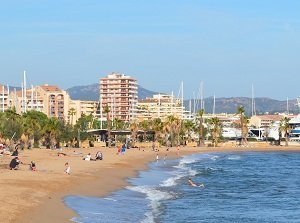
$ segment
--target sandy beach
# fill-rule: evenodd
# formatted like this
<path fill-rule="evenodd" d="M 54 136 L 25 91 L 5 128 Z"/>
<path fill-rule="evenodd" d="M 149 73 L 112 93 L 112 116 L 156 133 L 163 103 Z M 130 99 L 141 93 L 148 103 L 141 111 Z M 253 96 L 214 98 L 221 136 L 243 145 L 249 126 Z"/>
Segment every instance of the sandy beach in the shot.
<path fill-rule="evenodd" d="M 146 169 L 148 163 L 156 160 L 157 153 L 148 148 L 142 149 L 128 149 L 124 155 L 117 155 L 117 150 L 114 148 L 89 148 L 85 149 L 64 149 L 65 156 L 57 156 L 58 151 L 53 150 L 39 149 L 21 151 L 19 157 L 22 163 L 19 170 L 9 170 L 7 166 L 13 157 L 7 156 L 0 157 L 0 180 L 2 193 L 0 193 L 0 222 L 20 222 L 25 223 L 46 222 L 70 222 L 70 219 L 77 215 L 73 211 L 64 206 L 63 197 L 70 195 L 103 196 L 108 194 L 127 185 L 126 178 L 135 176 L 139 170 Z M 168 159 L 176 158 L 180 156 L 195 153 L 218 152 L 229 152 L 233 151 L 237 152 L 252 151 L 300 151 L 300 146 L 278 147 L 272 147 L 264 143 L 259 146 L 247 147 L 242 147 L 222 146 L 215 148 L 201 147 L 203 148 L 191 147 L 186 147 L 180 148 L 179 155 L 176 148 L 171 148 L 169 152 L 166 152 L 166 148 L 161 148 L 158 153 L 161 158 L 168 154 Z M 103 152 L 104 159 L 97 161 L 86 161 L 82 160 L 83 156 L 90 153 L 94 156 L 98 150 Z M 29 171 L 29 163 L 34 160 L 37 165 L 37 172 Z M 64 173 L 65 165 L 68 161 L 72 169 L 70 175 Z"/>

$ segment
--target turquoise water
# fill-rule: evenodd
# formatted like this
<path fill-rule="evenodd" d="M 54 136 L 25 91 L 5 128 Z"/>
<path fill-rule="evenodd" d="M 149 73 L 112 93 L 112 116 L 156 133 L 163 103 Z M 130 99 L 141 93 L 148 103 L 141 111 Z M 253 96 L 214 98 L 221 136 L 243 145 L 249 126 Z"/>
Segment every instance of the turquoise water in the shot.
<path fill-rule="evenodd" d="M 275 222 L 300 222 L 300 152 L 246 152 L 244 153 L 228 153 L 198 154 L 185 157 L 181 159 L 155 162 L 149 165 L 149 170 L 140 172 L 139 177 L 129 179 L 131 186 L 116 192 L 104 198 L 72 196 L 65 198 L 65 203 L 81 216 L 72 220 L 76 222 L 88 223 L 93 222 L 122 222 L 165 223 L 170 222 L 187 223 L 206 222 L 210 223 L 235 222 L 252 223 Z M 187 183 L 190 176 L 196 184 L 205 183 L 205 188 L 192 187 Z"/>

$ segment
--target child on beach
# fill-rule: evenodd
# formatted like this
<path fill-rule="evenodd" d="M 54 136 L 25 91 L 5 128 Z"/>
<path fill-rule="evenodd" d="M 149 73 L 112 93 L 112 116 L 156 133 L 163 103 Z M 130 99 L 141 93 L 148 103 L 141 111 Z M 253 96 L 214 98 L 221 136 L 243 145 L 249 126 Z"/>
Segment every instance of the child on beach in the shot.
<path fill-rule="evenodd" d="M 36 165 L 34 161 L 31 161 L 29 168 L 31 171 L 36 171 Z"/>
<path fill-rule="evenodd" d="M 68 162 L 66 162 L 65 165 L 65 171 L 64 172 L 69 175 L 70 173 L 70 166 Z"/>

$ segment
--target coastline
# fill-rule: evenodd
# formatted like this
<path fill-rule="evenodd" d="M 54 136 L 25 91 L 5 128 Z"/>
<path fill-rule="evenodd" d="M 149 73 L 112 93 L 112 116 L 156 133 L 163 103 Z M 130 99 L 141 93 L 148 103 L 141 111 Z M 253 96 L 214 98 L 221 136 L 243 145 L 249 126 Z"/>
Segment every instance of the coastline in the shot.
<path fill-rule="evenodd" d="M 104 160 L 94 162 L 83 161 L 81 156 L 74 155 L 74 149 L 68 149 L 63 151 L 68 155 L 64 157 L 59 157 L 56 155 L 57 151 L 41 150 L 25 151 L 20 156 L 23 161 L 30 162 L 30 159 L 34 159 L 37 163 L 39 172 L 33 172 L 23 169 L 16 171 L 4 170 L 1 168 L 2 175 L 0 176 L 5 183 L 0 183 L 7 186 L 3 190 L 11 192 L 0 195 L 1 205 L 1 222 L 30 222 L 34 223 L 39 222 L 71 222 L 70 219 L 76 216 L 76 213 L 67 207 L 63 202 L 64 197 L 71 195 L 94 196 L 104 196 L 109 194 L 128 185 L 127 179 L 136 176 L 140 170 L 146 170 L 148 163 L 156 160 L 156 153 L 149 148 L 139 150 L 135 149 L 128 150 L 125 155 L 116 155 L 116 150 L 113 148 L 109 149 L 105 148 L 93 148 L 91 149 L 76 149 L 76 153 L 82 153 L 82 155 L 89 153 L 94 154 L 99 150 L 103 151 Z M 203 147 L 199 148 L 195 147 L 185 147 L 180 149 L 179 156 L 176 148 L 172 148 L 168 153 L 168 159 L 173 159 L 185 155 L 196 153 L 227 152 L 242 152 L 255 151 L 262 152 L 285 151 L 300 151 L 300 146 L 278 147 L 273 146 L 245 147 L 236 147 L 226 146 L 224 147 Z M 65 160 L 71 163 L 71 175 L 65 175 L 63 172 Z M 160 148 L 159 155 L 162 157 L 166 153 L 164 148 Z M 17 208 L 11 208 L 14 204 Z M 3 165 L 3 159 L 0 164 Z"/>

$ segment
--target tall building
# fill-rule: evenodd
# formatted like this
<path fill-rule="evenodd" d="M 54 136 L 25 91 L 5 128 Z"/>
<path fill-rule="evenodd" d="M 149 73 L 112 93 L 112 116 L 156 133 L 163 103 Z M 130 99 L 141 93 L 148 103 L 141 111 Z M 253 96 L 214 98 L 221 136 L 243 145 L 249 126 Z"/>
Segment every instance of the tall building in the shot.
<path fill-rule="evenodd" d="M 101 112 L 101 116 L 107 118 L 104 112 L 104 109 L 107 105 L 110 111 L 108 114 L 110 119 L 112 120 L 116 118 L 126 122 L 130 121 L 136 118 L 137 105 L 138 99 L 138 89 L 137 80 L 129 76 L 123 74 L 117 73 L 112 73 L 105 77 L 100 79 L 100 98 Z"/>
<path fill-rule="evenodd" d="M 8 94 L 9 96 L 9 91 L 8 87 L 4 87 L 6 86 L 0 84 L 0 109 L 1 107 L 0 111 L 3 112 L 8 109 L 10 105 L 9 104 L 9 99 Z"/>

